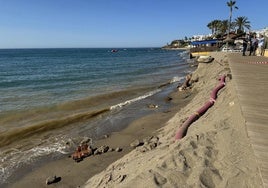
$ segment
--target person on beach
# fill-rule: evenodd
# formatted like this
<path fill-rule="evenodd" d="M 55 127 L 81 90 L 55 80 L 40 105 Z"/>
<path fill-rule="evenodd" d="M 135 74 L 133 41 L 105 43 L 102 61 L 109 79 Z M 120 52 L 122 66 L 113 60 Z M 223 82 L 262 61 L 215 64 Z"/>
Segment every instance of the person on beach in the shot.
<path fill-rule="evenodd" d="M 256 50 L 258 46 L 258 41 L 256 35 L 257 34 L 253 34 L 253 37 L 251 37 L 250 44 L 250 51 L 249 56 L 253 55 L 254 57 L 256 54 Z"/>
<path fill-rule="evenodd" d="M 257 56 L 262 56 L 264 53 L 264 36 L 262 35 L 260 35 L 258 39 L 258 45 L 257 52 Z"/>
<path fill-rule="evenodd" d="M 245 51 L 246 53 L 248 41 L 246 37 L 244 38 L 243 39 L 243 51 L 242 49 L 243 54 L 241 55 L 245 56 Z"/>

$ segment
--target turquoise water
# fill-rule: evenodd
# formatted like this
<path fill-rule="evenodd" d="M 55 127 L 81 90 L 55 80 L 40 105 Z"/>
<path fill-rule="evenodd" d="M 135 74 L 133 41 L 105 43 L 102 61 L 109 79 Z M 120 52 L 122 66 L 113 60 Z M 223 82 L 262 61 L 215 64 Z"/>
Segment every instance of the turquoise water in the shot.
<path fill-rule="evenodd" d="M 186 74 L 192 70 L 186 61 L 188 57 L 183 51 L 168 51 L 156 48 L 132 48 L 128 49 L 119 49 L 113 54 L 110 49 L 18 49 L 0 50 L 0 154 L 0 179 L 4 181 L 13 174 L 15 170 L 43 156 L 55 153 L 69 153 L 71 148 L 66 148 L 66 139 L 74 142 L 75 138 L 85 136 L 96 137 L 114 130 L 119 130 L 136 117 L 148 112 L 144 104 L 160 102 L 160 97 L 172 87 L 158 87 L 167 83 L 176 83 L 182 80 Z M 163 102 L 159 110 L 164 110 L 165 105 Z"/>

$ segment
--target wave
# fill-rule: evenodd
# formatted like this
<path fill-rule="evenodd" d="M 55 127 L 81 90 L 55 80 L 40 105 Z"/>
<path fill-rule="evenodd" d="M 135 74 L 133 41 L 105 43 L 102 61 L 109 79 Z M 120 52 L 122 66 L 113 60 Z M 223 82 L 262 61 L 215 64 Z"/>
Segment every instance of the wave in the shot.
<path fill-rule="evenodd" d="M 185 77 L 181 77 L 178 76 L 174 77 L 170 80 L 170 81 L 160 85 L 158 88 L 160 88 L 164 87 L 173 83 L 182 81 L 184 78 Z"/>
<path fill-rule="evenodd" d="M 173 83 L 182 81 L 184 78 L 185 77 L 181 77 L 177 76 L 175 77 L 173 77 L 170 81 L 170 83 Z"/>
<path fill-rule="evenodd" d="M 190 51 L 188 50 L 184 50 L 185 51 L 181 51 L 179 54 L 178 52 L 178 56 L 179 56 L 183 59 L 189 59 L 190 55 Z"/>
<path fill-rule="evenodd" d="M 144 99 L 157 93 L 161 91 L 162 90 L 158 89 L 157 90 L 150 92 L 142 96 L 137 97 L 130 100 L 128 100 L 124 102 L 111 106 L 110 109 L 111 110 L 118 108 L 120 108 L 127 105 L 140 100 Z"/>
<path fill-rule="evenodd" d="M 5 127 L 1 126 L 3 130 L 0 134 L 0 147 L 6 146 L 16 141 L 46 132 L 51 131 L 62 128 L 66 126 L 72 125 L 76 123 L 87 121 L 95 117 L 108 112 L 115 109 L 123 107 L 151 96 L 161 91 L 162 90 L 158 88 L 141 95 L 137 95 L 139 94 L 141 89 L 137 89 L 125 91 L 120 91 L 108 94 L 101 95 L 82 100 L 76 101 L 71 102 L 59 105 L 57 107 L 45 109 L 31 111 L 9 117 L 4 120 L 1 120 L 2 123 L 8 123 L 8 121 L 16 122 L 18 126 L 11 128 L 4 130 Z M 122 97 L 127 95 L 136 96 L 132 98 L 128 97 Z M 127 99 L 121 102 L 123 98 Z"/>
<path fill-rule="evenodd" d="M 87 121 L 95 117 L 113 110 L 121 108 L 125 106 L 144 99 L 153 95 L 161 91 L 162 87 L 164 87 L 175 82 L 181 81 L 184 78 L 180 77 L 174 77 L 169 81 L 161 85 L 157 88 L 152 90 L 152 88 L 138 88 L 114 92 L 95 96 L 84 99 L 69 102 L 58 105 L 53 107 L 49 107 L 41 109 L 36 109 L 16 114 L 11 115 L 8 117 L 2 118 L 1 123 L 0 139 L 0 147 L 6 146 L 16 141 L 36 135 L 62 128 L 66 126 L 73 125 L 76 123 Z"/>
<path fill-rule="evenodd" d="M 40 158 L 40 157 L 47 156 L 53 153 L 66 154 L 68 154 L 75 149 L 75 143 L 73 140 L 69 139 L 68 140 L 69 145 L 66 144 L 66 139 L 62 138 L 51 144 L 47 145 L 39 145 L 35 147 L 25 150 L 24 151 L 19 149 L 11 148 L 7 150 L 2 152 L 0 155 L 1 159 L 0 172 L 0 185 L 6 181 L 18 168 L 23 168 L 26 164 L 31 164 Z"/>
<path fill-rule="evenodd" d="M 118 104 L 111 106 L 110 109 L 111 110 L 118 108 L 120 108 L 124 106 L 140 100 L 144 99 L 153 95 L 161 91 L 160 87 L 161 88 L 164 87 L 173 83 L 178 82 L 184 79 L 183 77 L 176 76 L 172 78 L 169 82 L 162 84 L 157 88 L 159 89 L 154 90 L 149 92 L 144 95 L 134 98 Z"/>
<path fill-rule="evenodd" d="M 48 118 L 55 119 L 55 114 L 61 114 L 61 116 L 65 116 L 69 113 L 79 113 L 82 111 L 89 111 L 89 109 L 99 110 L 105 108 L 109 108 L 108 106 L 114 105 L 116 103 L 120 103 L 122 100 L 127 99 L 133 96 L 138 96 L 142 93 L 152 90 L 152 88 L 146 88 L 142 87 L 140 88 L 133 88 L 102 94 L 100 93 L 93 96 L 89 96 L 89 97 L 71 101 L 61 103 L 51 104 L 53 105 L 39 107 L 17 111 L 5 111 L 0 114 L 0 122 L 1 126 L 6 125 L 11 128 L 13 126 L 8 126 L 13 124 L 16 126 L 24 126 L 25 122 L 29 124 L 31 120 L 38 121 L 43 121 Z"/>
<path fill-rule="evenodd" d="M 156 89 L 139 96 L 111 106 L 97 111 L 89 112 L 85 112 L 64 117 L 56 119 L 53 119 L 38 123 L 25 127 L 21 128 L 17 128 L 13 130 L 0 134 L 0 147 L 6 146 L 12 143 L 21 139 L 31 137 L 29 136 L 40 134 L 47 131 L 50 131 L 79 122 L 88 120 L 92 118 L 110 111 L 115 109 L 124 107 L 125 106 L 136 102 L 151 96 L 161 91 L 161 89 Z M 67 142 L 71 144 L 66 145 L 66 141 L 67 139 L 62 137 L 62 138 L 56 141 L 51 142 L 49 145 L 45 144 L 39 144 L 31 148 L 31 145 L 27 150 L 21 149 L 14 149 L 10 146 L 8 150 L 4 150 L 0 155 L 2 159 L 2 165 L 0 165 L 0 176 L 3 182 L 5 181 L 14 173 L 15 169 L 22 168 L 24 167 L 20 165 L 24 165 L 32 163 L 42 156 L 46 156 L 54 153 L 67 154 L 74 150 L 75 146 L 75 141 L 69 138 Z M 117 95 L 115 94 L 108 94 L 111 95 Z M 66 109 L 66 105 L 64 108 Z"/>

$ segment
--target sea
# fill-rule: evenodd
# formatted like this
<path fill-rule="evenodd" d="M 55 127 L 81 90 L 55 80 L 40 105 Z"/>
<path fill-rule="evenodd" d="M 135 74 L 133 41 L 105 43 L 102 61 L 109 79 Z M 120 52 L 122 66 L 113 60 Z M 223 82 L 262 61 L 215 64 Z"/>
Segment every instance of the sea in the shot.
<path fill-rule="evenodd" d="M 44 158 L 53 160 L 70 154 L 81 140 L 85 138 L 92 138 L 93 141 L 99 139 L 104 135 L 121 130 L 129 125 L 133 120 L 152 113 L 163 112 L 172 107 L 172 103 L 163 100 L 170 92 L 175 91 L 178 84 L 184 81 L 186 75 L 195 69 L 189 63 L 189 52 L 182 50 L 166 50 L 159 48 L 120 48 L 115 50 L 108 48 L 67 48 L 65 49 L 0 49 L 0 185 L 6 184 L 16 171 L 41 162 Z M 152 104 L 157 105 L 159 108 L 148 108 Z"/>

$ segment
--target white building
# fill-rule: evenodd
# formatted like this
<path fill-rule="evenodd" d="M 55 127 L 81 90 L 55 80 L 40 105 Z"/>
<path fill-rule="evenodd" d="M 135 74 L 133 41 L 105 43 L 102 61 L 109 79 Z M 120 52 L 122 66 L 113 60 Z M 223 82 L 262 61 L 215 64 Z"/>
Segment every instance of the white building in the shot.
<path fill-rule="evenodd" d="M 193 35 L 191 39 L 191 41 L 200 41 L 208 39 L 207 38 L 212 36 L 212 34 L 207 34 L 209 35 Z"/>
<path fill-rule="evenodd" d="M 253 30 L 250 32 L 254 32 L 257 34 L 257 38 L 260 34 L 267 36 L 265 37 L 268 37 L 268 27 L 265 27 L 265 28 L 257 30 Z"/>

